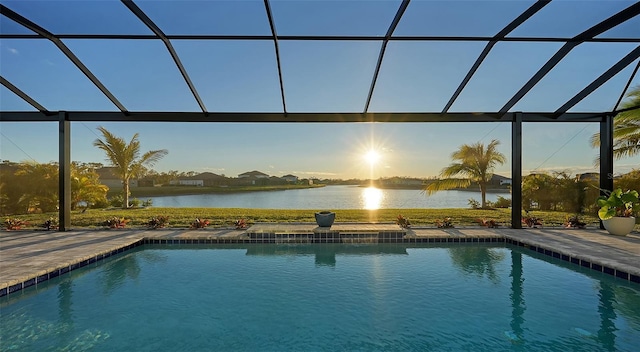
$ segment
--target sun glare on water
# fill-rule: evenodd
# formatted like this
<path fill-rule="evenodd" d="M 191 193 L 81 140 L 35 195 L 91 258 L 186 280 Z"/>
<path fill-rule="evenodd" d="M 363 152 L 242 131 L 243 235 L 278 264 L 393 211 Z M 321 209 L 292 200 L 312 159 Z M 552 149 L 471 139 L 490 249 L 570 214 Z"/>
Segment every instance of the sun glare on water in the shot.
<path fill-rule="evenodd" d="M 364 208 L 367 210 L 376 210 L 381 208 L 383 197 L 383 193 L 380 189 L 373 187 L 368 187 L 363 189 L 362 196 L 364 203 Z"/>

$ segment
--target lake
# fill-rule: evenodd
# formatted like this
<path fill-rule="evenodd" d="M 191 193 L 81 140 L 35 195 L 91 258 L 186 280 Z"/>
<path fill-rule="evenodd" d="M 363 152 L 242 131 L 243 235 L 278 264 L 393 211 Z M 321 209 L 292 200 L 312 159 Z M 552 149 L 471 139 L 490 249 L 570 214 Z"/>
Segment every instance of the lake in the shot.
<path fill-rule="evenodd" d="M 356 186 L 325 186 L 327 187 L 289 190 L 233 193 L 188 195 L 155 197 L 150 197 L 155 207 L 175 207 L 182 208 L 195 207 L 218 208 L 253 208 L 276 209 L 392 209 L 427 208 L 469 208 L 468 200 L 472 198 L 480 202 L 481 198 L 480 192 L 451 190 L 438 192 L 428 197 L 419 190 L 365 188 Z M 498 196 L 511 198 L 509 193 L 487 193 L 487 201 L 496 201 Z"/>

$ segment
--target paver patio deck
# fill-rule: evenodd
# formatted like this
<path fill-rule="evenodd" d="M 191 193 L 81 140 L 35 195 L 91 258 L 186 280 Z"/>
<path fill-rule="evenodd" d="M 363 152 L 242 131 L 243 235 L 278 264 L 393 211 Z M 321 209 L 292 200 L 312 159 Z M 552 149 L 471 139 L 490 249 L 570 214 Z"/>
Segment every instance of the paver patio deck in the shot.
<path fill-rule="evenodd" d="M 208 229 L 198 230 L 176 229 L 144 230 L 137 229 L 125 230 L 84 230 L 63 232 L 43 231 L 25 231 L 5 232 L 0 235 L 0 297 L 22 289 L 143 244 L 166 243 L 274 243 L 274 237 L 255 238 L 254 234 L 270 234 L 285 235 L 284 242 L 301 235 L 302 242 L 314 242 L 313 235 L 331 233 L 339 235 L 351 236 L 349 242 L 356 242 L 352 236 L 360 234 L 367 235 L 375 232 L 402 235 L 397 237 L 384 237 L 384 242 L 411 243 L 446 242 L 498 242 L 516 245 L 629 280 L 640 284 L 640 234 L 635 232 L 625 237 L 610 236 L 604 230 L 590 229 L 585 230 L 556 228 L 522 229 L 455 228 L 449 229 L 423 228 L 402 229 L 393 224 L 336 224 L 330 228 L 319 228 L 314 224 L 257 224 L 245 230 L 227 229 Z M 340 242 L 340 238 L 336 237 L 329 242 Z"/>

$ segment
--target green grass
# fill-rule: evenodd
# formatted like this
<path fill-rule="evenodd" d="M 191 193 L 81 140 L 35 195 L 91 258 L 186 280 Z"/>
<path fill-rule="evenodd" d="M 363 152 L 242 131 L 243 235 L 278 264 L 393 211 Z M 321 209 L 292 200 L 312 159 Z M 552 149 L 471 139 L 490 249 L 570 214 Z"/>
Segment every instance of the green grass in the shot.
<path fill-rule="evenodd" d="M 208 219 L 211 227 L 225 227 L 232 226 L 234 221 L 244 218 L 250 224 L 261 222 L 285 223 L 292 222 L 315 222 L 314 210 L 264 209 L 224 208 L 161 208 L 152 207 L 133 209 L 93 209 L 85 212 L 73 211 L 71 217 L 72 228 L 103 228 L 102 224 L 105 220 L 115 217 L 123 217 L 128 220 L 127 228 L 145 228 L 148 221 L 154 216 L 169 216 L 169 227 L 176 228 L 186 228 L 193 222 L 195 218 Z M 395 223 L 396 218 L 400 214 L 409 219 L 413 226 L 435 226 L 435 220 L 452 217 L 454 226 L 478 226 L 476 219 L 495 220 L 503 226 L 510 227 L 511 221 L 510 209 L 483 210 L 479 209 L 396 209 L 364 210 L 354 209 L 352 210 L 336 210 L 336 222 Z M 543 219 L 545 226 L 562 226 L 566 219 L 567 213 L 563 212 L 539 211 L 532 211 L 530 215 Z M 58 213 L 34 214 L 4 217 L 8 218 L 16 218 L 26 221 L 31 225 L 23 228 L 39 228 L 49 218 L 57 219 Z M 590 226 L 597 224 L 597 217 L 584 215 L 580 218 Z"/>

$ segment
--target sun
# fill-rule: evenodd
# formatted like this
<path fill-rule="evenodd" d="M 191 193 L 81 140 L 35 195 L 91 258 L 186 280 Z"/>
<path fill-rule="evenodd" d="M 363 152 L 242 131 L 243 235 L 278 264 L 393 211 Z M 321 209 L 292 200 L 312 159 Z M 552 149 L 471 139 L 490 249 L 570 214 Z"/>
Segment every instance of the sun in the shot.
<path fill-rule="evenodd" d="M 370 150 L 364 155 L 364 159 L 371 165 L 373 165 L 377 163 L 380 159 L 381 156 L 380 155 L 377 151 L 373 150 Z"/>

